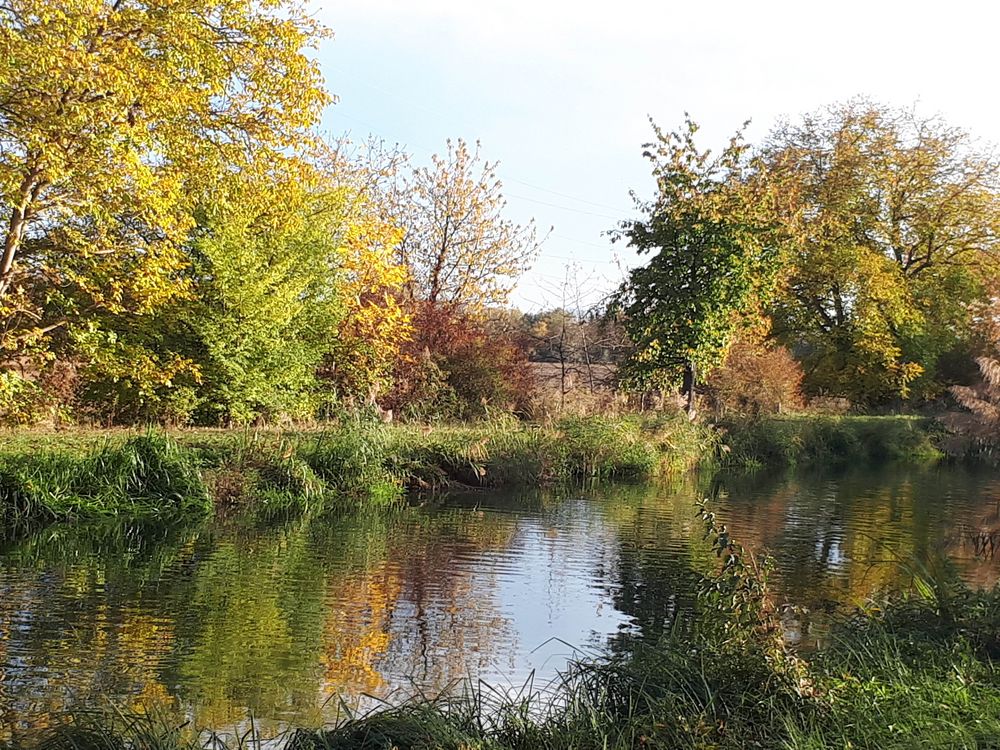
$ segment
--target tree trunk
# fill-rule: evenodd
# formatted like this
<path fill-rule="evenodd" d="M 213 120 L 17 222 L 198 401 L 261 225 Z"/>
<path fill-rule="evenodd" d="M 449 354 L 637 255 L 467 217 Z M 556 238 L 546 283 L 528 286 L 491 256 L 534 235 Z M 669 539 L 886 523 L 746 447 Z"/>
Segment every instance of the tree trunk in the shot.
<path fill-rule="evenodd" d="M 0 300 L 4 297 L 12 284 L 14 273 L 14 261 L 21 244 L 28 221 L 33 202 L 37 199 L 43 187 L 40 177 L 41 170 L 34 166 L 25 176 L 18 190 L 18 202 L 12 207 L 4 240 L 2 254 L 0 254 Z"/>
<path fill-rule="evenodd" d="M 690 420 L 695 417 L 695 396 L 696 374 L 696 367 L 694 363 L 689 361 L 685 366 L 683 377 L 682 393 L 686 395 L 686 412 Z"/>

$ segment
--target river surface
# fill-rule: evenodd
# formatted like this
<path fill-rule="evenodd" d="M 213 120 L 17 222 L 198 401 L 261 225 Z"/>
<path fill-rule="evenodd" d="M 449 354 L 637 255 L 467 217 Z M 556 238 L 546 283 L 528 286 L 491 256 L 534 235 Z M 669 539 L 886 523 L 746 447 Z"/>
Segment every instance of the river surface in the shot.
<path fill-rule="evenodd" d="M 202 727 L 234 728 L 253 715 L 265 730 L 286 724 L 320 725 L 367 696 L 399 697 L 420 690 L 431 694 L 469 676 L 516 688 L 533 674 L 536 682 L 548 680 L 573 654 L 655 639 L 690 605 L 696 572 L 714 564 L 695 514 L 695 501 L 704 496 L 746 548 L 769 551 L 777 561 L 772 583 L 781 601 L 805 608 L 787 617 L 786 636 L 807 648 L 821 638 L 831 612 L 863 601 L 879 589 L 900 588 L 917 566 L 937 566 L 943 558 L 974 585 L 992 586 L 1000 576 L 1000 475 L 941 466 L 927 469 L 885 468 L 844 473 L 704 477 L 634 486 L 605 486 L 582 491 L 458 496 L 397 511 L 263 526 L 232 519 L 157 531 L 111 526 L 54 528 L 0 548 L 0 736 L 51 722 L 61 711 L 110 705 L 176 712 Z"/>

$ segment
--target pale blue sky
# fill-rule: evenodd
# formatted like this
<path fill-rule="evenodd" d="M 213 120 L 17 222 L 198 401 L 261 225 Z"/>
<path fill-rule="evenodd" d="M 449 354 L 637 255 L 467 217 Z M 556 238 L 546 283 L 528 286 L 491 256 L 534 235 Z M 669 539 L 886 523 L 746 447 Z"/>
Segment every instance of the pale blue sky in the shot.
<path fill-rule="evenodd" d="M 517 287 L 511 301 L 526 311 L 560 304 L 568 264 L 575 266 L 585 303 L 596 300 L 622 278 L 617 261 L 636 262 L 628 248 L 611 246 L 601 233 L 632 213 L 629 188 L 648 194 L 651 182 L 639 148 L 650 136 L 646 115 L 671 128 L 688 112 L 702 125 L 705 145 L 719 144 L 746 119 L 752 119 L 750 139 L 762 137 L 779 117 L 797 115 L 858 94 L 944 116 L 988 141 L 1000 142 L 1000 108 L 997 95 L 999 7 L 989 0 L 955 0 L 945 3 L 846 0 L 841 2 L 624 0 L 601 2 L 550 0 L 413 0 L 313 0 L 310 7 L 336 34 L 318 51 L 329 89 L 340 98 L 323 123 L 327 131 L 363 137 L 371 133 L 402 144 L 422 163 L 451 136 L 481 141 L 484 157 L 499 161 L 510 217 L 521 222 L 534 217 L 540 228 L 555 227 L 536 264 Z"/>

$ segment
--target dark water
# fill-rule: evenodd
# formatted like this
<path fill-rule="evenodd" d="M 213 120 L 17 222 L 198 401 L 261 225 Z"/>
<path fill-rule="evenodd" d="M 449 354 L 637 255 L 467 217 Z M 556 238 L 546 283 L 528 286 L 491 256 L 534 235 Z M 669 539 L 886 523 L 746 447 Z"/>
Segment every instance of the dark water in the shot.
<path fill-rule="evenodd" d="M 520 684 L 533 669 L 541 680 L 564 666 L 572 646 L 626 648 L 634 639 L 654 639 L 690 601 L 694 574 L 712 563 L 693 510 L 696 498 L 710 495 L 720 516 L 747 547 L 769 550 L 777 559 L 774 586 L 785 601 L 807 607 L 810 612 L 788 621 L 788 637 L 809 643 L 822 635 L 823 618 L 839 606 L 861 601 L 877 589 L 905 586 L 909 569 L 947 557 L 967 581 L 992 586 L 1000 575 L 1000 559 L 981 549 L 988 532 L 1000 528 L 1000 476 L 951 468 L 925 470 L 891 469 L 843 474 L 704 478 L 673 484 L 615 487 L 565 494 L 477 495 L 384 515 L 357 516 L 260 528 L 236 520 L 152 533 L 111 527 L 51 529 L 0 550 L 0 735 L 48 722 L 67 709 L 100 706 L 152 706 L 181 713 L 200 726 L 229 727 L 254 714 L 265 729 L 285 723 L 316 725 L 338 713 L 338 695 L 353 703 L 360 695 L 434 691 L 471 675 L 502 684 Z"/>

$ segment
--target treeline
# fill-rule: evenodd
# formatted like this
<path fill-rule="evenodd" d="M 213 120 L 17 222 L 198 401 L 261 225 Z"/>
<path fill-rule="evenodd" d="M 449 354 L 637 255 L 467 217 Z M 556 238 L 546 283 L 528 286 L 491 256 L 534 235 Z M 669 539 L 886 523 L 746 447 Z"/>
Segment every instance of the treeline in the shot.
<path fill-rule="evenodd" d="M 644 148 L 657 188 L 652 200 L 636 200 L 640 218 L 622 223 L 614 235 L 650 258 L 631 273 L 614 302 L 636 347 L 626 366 L 632 381 L 644 384 L 683 379 L 688 387 L 725 362 L 735 340 L 773 357 L 776 346 L 785 348 L 802 368 L 803 387 L 808 394 L 838 396 L 866 406 L 936 398 L 950 386 L 975 378 L 974 357 L 995 348 L 1000 249 L 1000 164 L 996 153 L 945 121 L 859 99 L 778 126 L 756 147 L 745 142 L 740 131 L 718 154 L 699 149 L 694 139 L 698 128 L 691 120 L 674 133 L 654 127 L 656 138 Z"/>
<path fill-rule="evenodd" d="M 332 100 L 308 51 L 328 34 L 293 4 L 222 0 L 189 0 L 182 4 L 149 2 L 50 3 L 18 0 L 0 7 L 0 29 L 6 57 L 0 69 L 0 186 L 5 214 L 0 285 L 0 420 L 9 424 L 74 420 L 104 424 L 146 422 L 221 424 L 318 417 L 348 405 L 405 406 L 418 411 L 482 409 L 483 392 L 504 404 L 518 377 L 512 345 L 495 341 L 483 310 L 501 303 L 538 248 L 535 228 L 506 221 L 495 167 L 464 141 L 453 142 L 425 168 L 412 165 L 405 154 L 376 143 L 327 142 L 315 135 L 321 112 Z"/>
<path fill-rule="evenodd" d="M 481 157 L 478 145 L 455 140 L 425 166 L 378 142 L 327 141 L 316 134 L 322 110 L 333 101 L 309 53 L 329 32 L 292 4 L 225 0 L 185 0 L 182 13 L 172 3 L 15 1 L 0 7 L 0 190 L 4 213 L 0 267 L 0 423 L 159 423 L 223 425 L 321 418 L 363 408 L 415 418 L 469 418 L 503 410 L 531 416 L 539 364 L 557 366 L 564 396 L 566 363 L 584 363 L 588 378 L 646 393 L 705 392 L 723 409 L 752 413 L 796 406 L 801 394 L 840 397 L 865 407 L 935 398 L 956 384 L 975 386 L 975 360 L 995 347 L 999 174 L 997 156 L 945 122 L 859 99 L 778 127 L 756 147 L 737 136 L 717 155 L 697 148 L 693 122 L 646 145 L 656 193 L 612 233 L 645 256 L 605 307 L 524 315 L 506 308 L 507 295 L 540 250 L 537 228 L 508 221 L 496 165 Z"/>

